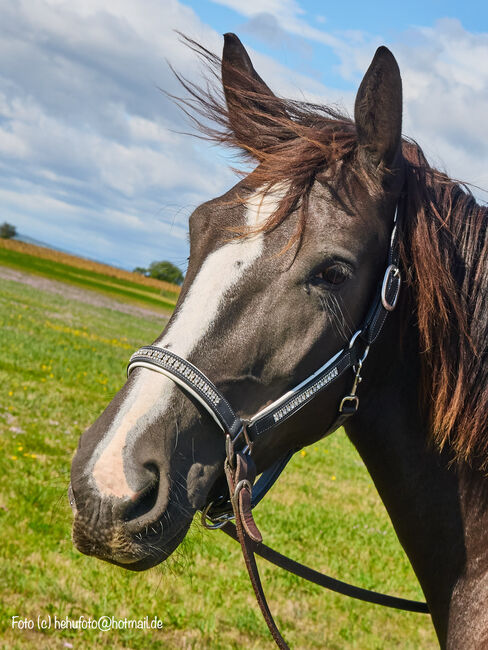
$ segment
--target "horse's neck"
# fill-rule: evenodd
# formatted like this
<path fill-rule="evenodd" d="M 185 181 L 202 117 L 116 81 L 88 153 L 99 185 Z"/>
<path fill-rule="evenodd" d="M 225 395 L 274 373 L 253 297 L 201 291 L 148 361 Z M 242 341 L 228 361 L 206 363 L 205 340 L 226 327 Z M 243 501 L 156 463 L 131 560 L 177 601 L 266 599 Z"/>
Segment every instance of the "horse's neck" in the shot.
<path fill-rule="evenodd" d="M 398 339 L 398 317 L 392 318 L 384 334 L 372 349 L 361 388 L 361 408 L 347 426 L 347 432 L 364 460 L 390 516 L 398 536 L 410 560 L 425 593 L 441 645 L 451 648 L 488 648 L 488 481 L 466 467 L 461 471 L 449 465 L 447 455 L 440 455 L 429 443 L 428 426 L 419 409 L 419 378 L 418 357 L 415 341 L 407 336 L 402 350 L 392 342 Z M 391 350 L 396 350 L 393 357 L 389 356 Z"/>

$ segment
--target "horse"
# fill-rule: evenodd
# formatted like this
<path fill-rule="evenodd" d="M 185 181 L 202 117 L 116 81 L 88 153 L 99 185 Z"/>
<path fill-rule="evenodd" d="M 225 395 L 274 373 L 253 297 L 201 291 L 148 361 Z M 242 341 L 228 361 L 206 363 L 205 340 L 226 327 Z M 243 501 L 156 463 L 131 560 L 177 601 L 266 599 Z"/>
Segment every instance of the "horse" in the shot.
<path fill-rule="evenodd" d="M 441 648 L 479 648 L 488 646 L 488 481 L 488 439 L 485 421 L 488 403 L 488 369 L 486 346 L 488 327 L 487 209 L 477 203 L 468 187 L 430 166 L 417 142 L 402 136 L 402 83 L 398 64 L 388 48 L 379 47 L 357 91 L 353 120 L 332 108 L 277 97 L 259 75 L 236 35 L 226 34 L 222 59 L 190 41 L 214 71 L 221 65 L 222 87 L 198 86 L 180 77 L 189 94 L 182 105 L 211 139 L 234 147 L 255 165 L 229 192 L 198 207 L 189 218 L 190 250 L 188 269 L 176 308 L 162 336 L 132 357 L 130 377 L 101 415 L 82 435 L 72 463 L 69 493 L 74 514 L 73 542 L 81 552 L 137 572 L 163 562 L 183 541 L 196 511 L 210 509 L 225 489 L 224 471 L 231 472 L 232 459 L 249 460 L 263 476 L 281 459 L 331 433 L 342 424 L 366 465 L 422 588 Z M 238 487 L 248 516 L 253 478 L 245 474 Z M 271 408 L 274 421 L 252 438 L 238 422 L 250 429 L 270 416 Z M 370 338 L 372 305 L 376 330 Z M 248 533 L 260 540 L 249 519 Z M 218 410 L 227 405 L 231 419 Z"/>

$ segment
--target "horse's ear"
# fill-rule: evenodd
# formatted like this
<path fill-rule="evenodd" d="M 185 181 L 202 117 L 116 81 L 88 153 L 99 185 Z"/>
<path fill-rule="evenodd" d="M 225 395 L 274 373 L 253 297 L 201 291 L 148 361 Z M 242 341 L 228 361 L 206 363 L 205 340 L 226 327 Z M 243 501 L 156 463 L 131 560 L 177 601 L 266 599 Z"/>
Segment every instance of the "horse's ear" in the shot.
<path fill-rule="evenodd" d="M 355 120 L 359 147 L 367 161 L 376 169 L 382 163 L 386 168 L 390 168 L 394 162 L 401 145 L 402 111 L 402 83 L 398 65 L 393 55 L 385 46 L 378 48 L 372 61 L 361 83 L 355 102 Z"/>
<path fill-rule="evenodd" d="M 222 79 L 224 92 L 228 109 L 229 121 L 238 141 L 251 148 L 259 149 L 266 139 L 266 130 L 276 123 L 272 118 L 278 118 L 286 115 L 283 105 L 257 73 L 246 50 L 237 36 L 228 32 L 224 37 L 224 45 L 222 59 Z"/>

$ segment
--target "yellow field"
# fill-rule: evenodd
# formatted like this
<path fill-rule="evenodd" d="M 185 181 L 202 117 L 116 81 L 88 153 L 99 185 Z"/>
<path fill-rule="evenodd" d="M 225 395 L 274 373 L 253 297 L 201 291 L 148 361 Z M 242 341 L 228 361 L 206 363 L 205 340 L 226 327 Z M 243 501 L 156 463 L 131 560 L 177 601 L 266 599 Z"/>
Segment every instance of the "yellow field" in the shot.
<path fill-rule="evenodd" d="M 174 284 L 158 280 L 154 278 L 148 278 L 140 274 L 128 271 L 80 257 L 55 250 L 11 239 L 4 239 L 0 238 L 0 247 L 6 249 L 66 264 L 78 268 L 96 272 L 107 276 L 125 280 L 167 291 L 179 294 L 181 288 Z"/>

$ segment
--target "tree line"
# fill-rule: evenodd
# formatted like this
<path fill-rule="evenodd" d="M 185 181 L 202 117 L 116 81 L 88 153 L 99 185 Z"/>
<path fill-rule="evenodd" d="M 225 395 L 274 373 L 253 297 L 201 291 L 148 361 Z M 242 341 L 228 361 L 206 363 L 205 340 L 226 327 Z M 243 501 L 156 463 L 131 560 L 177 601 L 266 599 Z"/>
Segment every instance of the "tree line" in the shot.
<path fill-rule="evenodd" d="M 155 261 L 150 264 L 148 268 L 136 267 L 133 271 L 145 276 L 154 278 L 178 285 L 181 285 L 184 279 L 184 275 L 179 267 L 168 261 Z M 7 222 L 3 222 L 0 226 L 0 238 L 11 239 L 17 235 L 17 231 L 16 226 Z"/>

